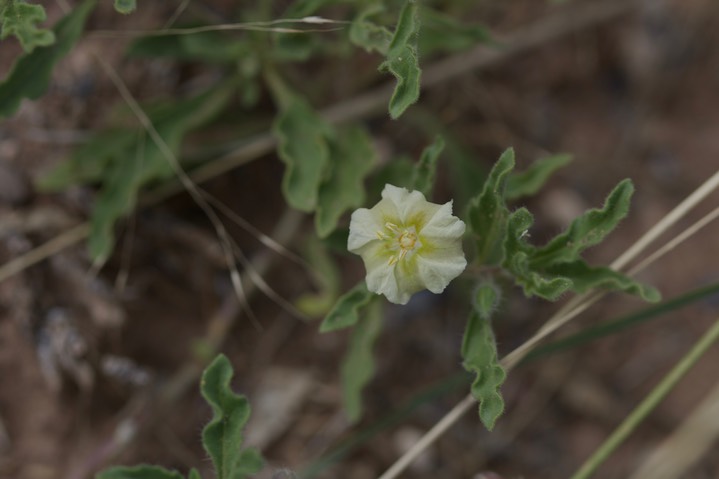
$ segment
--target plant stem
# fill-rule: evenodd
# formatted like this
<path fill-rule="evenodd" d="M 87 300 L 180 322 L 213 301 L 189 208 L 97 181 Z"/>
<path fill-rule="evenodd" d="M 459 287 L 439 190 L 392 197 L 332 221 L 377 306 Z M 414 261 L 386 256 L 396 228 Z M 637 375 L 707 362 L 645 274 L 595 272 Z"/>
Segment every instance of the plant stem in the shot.
<path fill-rule="evenodd" d="M 596 470 L 612 453 L 654 409 L 676 385 L 679 381 L 691 368 L 704 353 L 708 350 L 719 337 L 719 317 L 714 324 L 693 347 L 674 367 L 621 424 L 614 432 L 585 462 L 579 470 L 570 479 L 585 479 L 590 477 Z"/>

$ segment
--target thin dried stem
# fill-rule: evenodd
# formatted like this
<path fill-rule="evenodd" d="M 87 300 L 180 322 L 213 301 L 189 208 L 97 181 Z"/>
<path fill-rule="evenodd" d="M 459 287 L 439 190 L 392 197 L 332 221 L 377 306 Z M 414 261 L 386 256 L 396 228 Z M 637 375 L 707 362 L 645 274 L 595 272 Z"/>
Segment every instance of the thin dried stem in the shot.
<path fill-rule="evenodd" d="M 649 456 L 633 475 L 629 479 L 672 479 L 680 477 L 685 477 L 684 473 L 706 454 L 719 436 L 719 385 L 718 383 L 702 402 L 691 413 L 682 423 L 680 427 L 655 448 Z"/>

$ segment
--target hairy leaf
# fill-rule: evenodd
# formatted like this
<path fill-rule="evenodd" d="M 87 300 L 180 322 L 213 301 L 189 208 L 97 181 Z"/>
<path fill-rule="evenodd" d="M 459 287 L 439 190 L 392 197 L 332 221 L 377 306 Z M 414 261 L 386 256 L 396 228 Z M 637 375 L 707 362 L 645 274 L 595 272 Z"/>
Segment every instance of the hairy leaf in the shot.
<path fill-rule="evenodd" d="M 526 241 L 529 229 L 533 222 L 533 216 L 524 208 L 519 208 L 508 217 L 503 247 L 504 257 L 503 266 L 512 273 L 517 283 L 523 287 L 525 295 L 530 296 L 535 295 L 551 301 L 556 300 L 572 286 L 572 281 L 565 277 L 549 275 L 542 271 L 533 269 L 530 263 L 530 259 L 536 249 Z"/>
<path fill-rule="evenodd" d="M 368 18 L 385 10 L 381 4 L 374 4 L 363 11 L 355 18 L 350 27 L 349 34 L 349 38 L 352 43 L 364 49 L 368 52 L 376 51 L 383 55 L 387 55 L 393 36 L 389 30 L 370 21 Z"/>
<path fill-rule="evenodd" d="M 336 228 L 340 218 L 347 210 L 358 207 L 364 203 L 365 195 L 364 180 L 371 171 L 376 161 L 376 156 L 370 138 L 363 128 L 355 127 L 345 129 L 338 134 L 335 141 L 330 142 L 330 159 L 331 165 L 330 176 L 322 184 L 319 190 L 317 210 L 315 217 L 315 224 L 318 236 L 325 239 Z"/>
<path fill-rule="evenodd" d="M 167 57 L 183 61 L 197 61 L 205 63 L 229 63 L 236 64 L 241 58 L 243 62 L 253 54 L 252 46 L 244 38 L 240 39 L 230 36 L 224 32 L 212 31 L 207 31 L 184 35 L 178 35 L 148 36 L 139 38 L 132 43 L 127 52 L 128 56 L 135 57 Z"/>
<path fill-rule="evenodd" d="M 302 294 L 295 302 L 298 309 L 309 317 L 323 317 L 329 312 L 338 297 L 341 280 L 340 273 L 336 261 L 332 258 L 327 250 L 327 246 L 314 235 L 310 235 L 304 252 L 304 257 L 311 267 L 312 272 L 318 285 L 319 292 Z M 344 237 L 342 249 L 346 251 L 347 239 Z"/>
<path fill-rule="evenodd" d="M 106 150 L 106 154 L 111 156 L 106 170 L 102 172 L 103 187 L 94 208 L 91 224 L 91 231 L 88 243 L 91 257 L 98 263 L 104 262 L 110 255 L 114 247 L 114 226 L 116 221 L 133 209 L 141 188 L 150 182 L 168 178 L 174 174 L 174 170 L 160 148 L 144 134 L 136 135 L 136 141 L 127 144 L 128 149 L 112 151 Z M 177 157 L 184 136 L 190 131 L 209 121 L 224 107 L 232 91 L 230 83 L 211 88 L 204 93 L 188 99 L 174 102 L 150 113 L 150 118 L 159 134 L 173 153 Z M 88 158 L 83 155 L 80 159 Z M 99 157 L 95 161 L 102 161 Z"/>
<path fill-rule="evenodd" d="M 94 477 L 97 479 L 184 479 L 183 475 L 178 472 L 168 470 L 158 466 L 142 465 L 131 467 L 111 467 L 99 473 Z"/>
<path fill-rule="evenodd" d="M 391 118 L 396 119 L 411 105 L 419 99 L 421 71 L 419 65 L 417 49 L 417 39 L 420 23 L 418 15 L 416 1 L 408 0 L 403 8 L 386 55 L 386 59 L 380 66 L 380 71 L 388 71 L 395 76 L 397 83 L 389 104 L 389 111 Z"/>
<path fill-rule="evenodd" d="M 362 401 L 361 392 L 374 375 L 375 365 L 372 350 L 382 326 L 382 303 L 375 300 L 368 305 L 364 316 L 357 324 L 352 332 L 349 348 L 341 366 L 341 377 L 344 407 L 351 422 L 355 422 L 360 419 L 362 411 Z"/>
<path fill-rule="evenodd" d="M 569 263 L 560 263 L 553 265 L 548 268 L 548 272 L 571 279 L 573 284 L 572 289 L 579 293 L 583 293 L 593 288 L 604 288 L 610 290 L 620 290 L 627 293 L 640 296 L 643 299 L 650 302 L 655 302 L 660 300 L 661 296 L 657 290 L 650 286 L 642 284 L 618 272 L 605 267 L 594 267 L 590 266 L 580 259 Z"/>
<path fill-rule="evenodd" d="M 416 190 L 421 192 L 427 197 L 429 197 L 434 183 L 438 159 L 444 149 L 445 145 L 443 138 L 438 135 L 434 142 L 423 150 L 422 154 L 419 161 L 413 170 L 412 181 L 412 190 Z"/>
<path fill-rule="evenodd" d="M 470 204 L 468 213 L 469 225 L 478 237 L 478 258 L 479 262 L 501 263 L 501 244 L 506 234 L 506 224 L 509 211 L 505 203 L 504 194 L 508 175 L 514 167 L 515 162 L 513 149 L 509 148 L 501 156 L 490 172 L 482 191 Z"/>
<path fill-rule="evenodd" d="M 504 402 L 501 394 L 500 388 L 506 377 L 506 373 L 500 364 L 497 353 L 496 343 L 489 319 L 482 319 L 482 315 L 486 315 L 489 311 L 481 312 L 475 309 L 470 315 L 465 330 L 461 352 L 465 369 L 476 374 L 476 377 L 471 386 L 471 392 L 474 398 L 480 402 L 479 415 L 482 422 L 488 430 L 492 430 L 497 419 L 504 412 Z M 477 295 L 490 296 L 497 292 L 492 285 L 481 285 Z M 493 300 L 488 297 L 483 303 L 495 303 L 498 299 Z"/>
<path fill-rule="evenodd" d="M 36 24 L 43 22 L 47 19 L 45 9 L 40 5 L 26 4 L 24 0 L 0 0 L 0 40 L 4 39 L 11 35 L 16 36 L 25 52 L 30 53 L 37 47 L 49 46 L 55 42 L 55 34 L 49 30 L 38 28 Z"/>
<path fill-rule="evenodd" d="M 67 15 L 56 24 L 53 30 L 56 39 L 55 43 L 47 46 L 35 48 L 32 52 L 24 55 L 15 63 L 8 76 L 0 85 L 0 117 L 8 117 L 16 112 L 23 98 L 36 99 L 45 93 L 49 85 L 52 71 L 56 63 L 67 54 L 78 39 L 83 31 L 85 20 L 96 4 L 96 0 L 86 0 L 77 6 Z"/>
<path fill-rule="evenodd" d="M 532 267 L 543 267 L 562 262 L 572 262 L 579 258 L 580 253 L 586 249 L 601 242 L 618 224 L 628 213 L 630 201 L 634 188 L 630 180 L 626 179 L 619 183 L 608 196 L 602 209 L 591 209 L 573 221 L 567 231 L 554 238 L 545 246 L 538 249 L 531 259 Z"/>
<path fill-rule="evenodd" d="M 448 53 L 462 51 L 475 46 L 480 43 L 486 43 L 492 40 L 488 29 L 482 25 L 469 25 L 460 23 L 455 16 L 448 15 L 427 7 L 422 7 L 419 14 L 422 24 L 422 34 L 419 38 L 419 52 L 423 55 L 428 55 L 437 52 L 444 52 Z"/>
<path fill-rule="evenodd" d="M 514 173 L 509 176 L 507 183 L 506 198 L 510 200 L 533 195 L 539 191 L 553 173 L 558 169 L 568 164 L 572 159 L 571 155 L 564 154 L 560 154 L 538 160 L 529 167 L 526 171 L 519 173 Z"/>
<path fill-rule="evenodd" d="M 213 418 L 205 427 L 202 432 L 202 439 L 204 448 L 210 456 L 218 479 L 239 479 L 255 473 L 262 467 L 262 462 L 254 451 L 249 453 L 242 451 L 243 439 L 242 433 L 250 415 L 250 405 L 245 397 L 234 393 L 230 387 L 233 371 L 232 366 L 226 356 L 220 354 L 204 371 L 201 382 L 201 393 L 213 410 Z"/>
<path fill-rule="evenodd" d="M 77 148 L 69 159 L 61 163 L 54 169 L 39 179 L 36 185 L 41 191 L 51 192 L 62 191 L 74 185 L 90 184 L 100 182 L 108 176 L 108 172 L 114 161 L 119 161 L 122 155 L 133 150 L 138 142 L 138 130 L 112 128 L 106 131 L 98 132 L 86 143 Z"/>
<path fill-rule="evenodd" d="M 114 0 L 114 7 L 116 11 L 122 14 L 128 14 L 133 12 L 136 8 L 136 0 Z"/>
<path fill-rule="evenodd" d="M 274 131 L 279 140 L 278 153 L 286 168 L 282 183 L 283 194 L 289 205 L 301 211 L 312 212 L 317 206 L 320 186 L 324 179 L 330 162 L 330 152 L 328 144 L 330 128 L 311 107 L 308 102 L 296 94 L 285 92 L 285 99 L 281 100 L 282 107 L 274 125 Z"/>
<path fill-rule="evenodd" d="M 367 189 L 367 197 L 372 198 L 379 198 L 386 184 L 391 184 L 400 187 L 412 188 L 411 180 L 414 173 L 414 169 L 415 165 L 409 157 L 403 155 L 398 157 L 393 158 L 389 161 L 379 165 L 370 177 Z"/>
<path fill-rule="evenodd" d="M 475 296 L 475 300 L 474 307 L 481 319 L 489 321 L 499 305 L 501 297 L 501 289 L 491 282 L 483 282 L 477 289 Z"/>
<path fill-rule="evenodd" d="M 320 332 L 326 332 L 333 331 L 353 326 L 360 320 L 359 314 L 361 309 L 365 307 L 373 297 L 373 293 L 368 291 L 364 279 L 353 288 L 338 299 L 337 303 L 324 320 L 320 327 Z"/>

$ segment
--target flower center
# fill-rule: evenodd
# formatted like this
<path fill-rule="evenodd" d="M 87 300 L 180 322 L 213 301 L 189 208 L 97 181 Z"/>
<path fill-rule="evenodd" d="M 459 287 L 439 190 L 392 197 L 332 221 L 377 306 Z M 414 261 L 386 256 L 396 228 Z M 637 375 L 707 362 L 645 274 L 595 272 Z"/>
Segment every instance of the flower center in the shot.
<path fill-rule="evenodd" d="M 393 223 L 386 222 L 384 231 L 378 231 L 377 234 L 378 239 L 383 240 L 390 255 L 388 262 L 389 265 L 392 265 L 403 259 L 412 253 L 422 245 L 419 240 L 414 226 L 404 227 L 401 228 Z"/>

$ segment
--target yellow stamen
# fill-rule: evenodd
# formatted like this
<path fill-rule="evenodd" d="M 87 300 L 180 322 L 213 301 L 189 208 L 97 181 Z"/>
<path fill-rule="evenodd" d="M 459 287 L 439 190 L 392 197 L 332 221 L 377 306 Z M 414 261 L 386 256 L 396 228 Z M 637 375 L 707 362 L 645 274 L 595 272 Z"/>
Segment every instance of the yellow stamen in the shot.
<path fill-rule="evenodd" d="M 385 225 L 386 228 L 395 233 L 399 233 L 400 230 L 398 226 L 390 222 L 386 222 Z"/>

